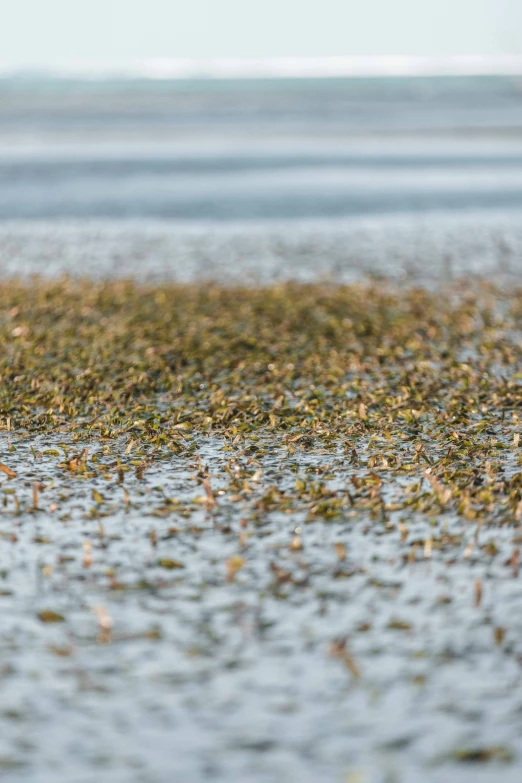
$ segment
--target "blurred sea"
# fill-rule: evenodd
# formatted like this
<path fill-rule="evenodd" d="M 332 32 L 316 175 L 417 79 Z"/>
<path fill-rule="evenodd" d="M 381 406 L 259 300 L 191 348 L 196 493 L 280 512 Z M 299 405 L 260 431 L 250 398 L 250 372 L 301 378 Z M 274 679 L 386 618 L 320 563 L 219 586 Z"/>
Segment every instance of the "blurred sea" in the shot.
<path fill-rule="evenodd" d="M 162 79 L 5 75 L 0 78 L 0 263 L 5 272 L 60 272 L 194 277 L 353 276 L 363 272 L 432 274 L 518 268 L 522 257 L 522 76 L 492 76 L 333 78 Z"/>

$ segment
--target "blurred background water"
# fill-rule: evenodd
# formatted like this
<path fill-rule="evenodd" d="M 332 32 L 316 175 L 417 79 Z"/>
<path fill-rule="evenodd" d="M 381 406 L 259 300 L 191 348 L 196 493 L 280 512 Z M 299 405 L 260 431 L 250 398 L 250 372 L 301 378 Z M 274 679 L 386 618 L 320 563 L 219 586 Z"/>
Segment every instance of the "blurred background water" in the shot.
<path fill-rule="evenodd" d="M 310 276 L 333 273 L 348 277 L 355 271 L 442 271 L 518 264 L 522 242 L 522 76 L 275 79 L 198 79 L 84 78 L 14 75 L 0 78 L 0 261 L 5 271 L 85 271 L 85 265 L 102 274 L 123 273 L 179 276 L 270 275 Z"/>

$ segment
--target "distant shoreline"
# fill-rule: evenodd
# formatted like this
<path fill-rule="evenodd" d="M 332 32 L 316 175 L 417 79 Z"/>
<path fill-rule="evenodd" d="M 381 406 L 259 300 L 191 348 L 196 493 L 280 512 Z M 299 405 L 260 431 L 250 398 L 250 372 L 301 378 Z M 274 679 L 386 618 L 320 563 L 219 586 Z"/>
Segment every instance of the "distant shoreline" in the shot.
<path fill-rule="evenodd" d="M 23 67 L 0 61 L 0 78 L 34 78 L 103 80 L 107 79 L 184 80 L 201 80 L 286 79 L 361 78 L 497 76 L 522 76 L 522 54 L 490 57 L 481 55 L 440 57 L 407 57 L 403 56 L 302 58 L 298 57 L 263 58 L 249 58 L 177 59 L 165 58 L 123 61 L 68 61 L 58 62 L 51 67 L 43 67 L 37 62 Z"/>

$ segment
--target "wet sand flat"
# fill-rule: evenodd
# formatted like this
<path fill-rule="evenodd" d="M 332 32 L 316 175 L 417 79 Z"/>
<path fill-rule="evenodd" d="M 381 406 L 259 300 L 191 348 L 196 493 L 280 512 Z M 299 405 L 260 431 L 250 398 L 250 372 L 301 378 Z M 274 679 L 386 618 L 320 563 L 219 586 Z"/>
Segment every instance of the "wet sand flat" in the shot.
<path fill-rule="evenodd" d="M 520 556 L 522 537 L 522 483 L 520 442 L 522 319 L 520 290 L 473 279 L 417 288 L 410 282 L 287 283 L 259 286 L 34 279 L 4 281 L 0 289 L 1 390 L 0 649 L 0 768 L 8 780 L 54 781 L 279 780 L 402 781 L 519 781 L 522 773 L 519 739 L 522 728 L 522 642 Z"/>

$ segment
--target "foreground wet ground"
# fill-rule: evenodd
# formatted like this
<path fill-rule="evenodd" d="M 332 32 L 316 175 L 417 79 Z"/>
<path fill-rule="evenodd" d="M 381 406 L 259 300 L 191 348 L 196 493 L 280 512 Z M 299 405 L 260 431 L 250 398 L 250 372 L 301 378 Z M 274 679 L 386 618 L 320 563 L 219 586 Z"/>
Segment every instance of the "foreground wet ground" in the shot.
<path fill-rule="evenodd" d="M 521 406 L 522 402 L 522 302 L 520 293 L 471 280 L 431 292 L 386 284 L 342 286 L 292 284 L 255 289 L 34 280 L 4 283 L 0 290 L 1 387 L 0 654 L 0 770 L 7 780 L 54 781 L 348 781 L 352 783 L 521 780 L 522 638 L 520 555 L 522 540 Z"/>

